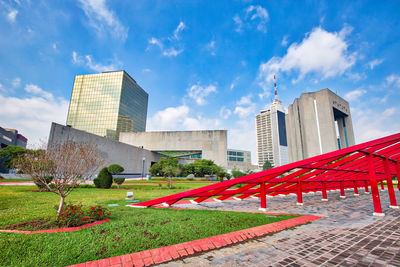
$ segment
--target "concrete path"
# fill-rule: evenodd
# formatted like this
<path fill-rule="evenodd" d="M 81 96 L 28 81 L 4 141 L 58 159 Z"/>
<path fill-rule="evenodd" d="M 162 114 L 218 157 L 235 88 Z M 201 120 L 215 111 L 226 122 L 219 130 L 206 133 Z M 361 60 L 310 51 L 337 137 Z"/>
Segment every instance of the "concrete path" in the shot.
<path fill-rule="evenodd" d="M 304 195 L 304 206 L 296 206 L 296 196 L 267 198 L 267 212 L 280 212 L 309 214 L 323 216 L 324 218 L 311 224 L 302 226 L 259 239 L 209 252 L 196 256 L 161 265 L 164 266 L 267 266 L 400 266 L 400 209 L 389 209 L 388 190 L 380 192 L 383 212 L 387 215 L 383 217 L 372 216 L 373 208 L 372 195 L 361 192 L 360 196 L 353 196 L 352 191 L 346 191 L 347 199 L 339 199 L 339 192 L 328 192 L 329 202 L 321 202 L 321 193 Z M 188 208 L 257 211 L 259 206 L 259 201 L 250 199 L 241 201 L 230 201 L 222 203 L 210 202 L 198 205 L 180 205 Z M 400 203 L 400 192 L 396 189 L 396 197 Z"/>

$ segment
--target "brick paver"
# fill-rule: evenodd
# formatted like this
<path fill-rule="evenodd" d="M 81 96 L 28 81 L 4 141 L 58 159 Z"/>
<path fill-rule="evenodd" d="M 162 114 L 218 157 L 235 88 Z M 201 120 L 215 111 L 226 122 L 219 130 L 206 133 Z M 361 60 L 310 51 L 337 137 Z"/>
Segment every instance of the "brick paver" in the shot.
<path fill-rule="evenodd" d="M 321 202 L 321 193 L 304 195 L 304 206 L 296 206 L 296 196 L 276 197 L 267 199 L 267 212 L 299 213 L 316 215 L 325 217 L 308 225 L 300 226 L 291 231 L 283 231 L 271 236 L 263 237 L 216 250 L 211 251 L 165 264 L 159 265 L 162 266 L 265 266 L 400 266 L 400 210 L 390 209 L 387 191 L 380 192 L 383 212 L 387 215 L 383 217 L 372 216 L 373 210 L 371 195 L 364 194 L 363 190 L 360 190 L 360 196 L 353 196 L 353 191 L 346 191 L 347 199 L 339 199 L 340 192 L 328 192 L 329 202 Z M 198 205 L 183 205 L 180 207 L 249 211 L 257 211 L 259 204 L 257 200 L 248 199 L 242 201 L 218 203 L 206 203 Z M 396 197 L 400 201 L 400 192 L 396 189 Z"/>

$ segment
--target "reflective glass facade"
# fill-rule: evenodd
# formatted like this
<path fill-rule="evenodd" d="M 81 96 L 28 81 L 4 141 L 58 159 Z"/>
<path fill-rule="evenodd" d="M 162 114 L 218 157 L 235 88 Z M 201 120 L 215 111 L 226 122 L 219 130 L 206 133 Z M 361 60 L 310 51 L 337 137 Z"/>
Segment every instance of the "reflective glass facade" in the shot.
<path fill-rule="evenodd" d="M 67 120 L 67 124 L 77 129 L 112 139 L 117 140 L 120 132 L 145 131 L 146 125 L 148 94 L 124 71 L 118 71 L 116 72 L 108 72 L 96 74 L 80 75 L 75 76 Z"/>

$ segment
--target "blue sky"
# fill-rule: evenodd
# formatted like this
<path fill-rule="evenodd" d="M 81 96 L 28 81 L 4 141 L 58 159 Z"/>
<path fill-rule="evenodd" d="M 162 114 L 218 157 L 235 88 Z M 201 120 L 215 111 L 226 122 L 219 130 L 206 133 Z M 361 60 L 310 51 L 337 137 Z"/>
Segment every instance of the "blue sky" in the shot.
<path fill-rule="evenodd" d="M 65 124 L 74 75 L 125 69 L 149 95 L 147 130 L 176 130 L 227 129 L 229 148 L 252 150 L 252 162 L 256 161 L 255 115 L 271 103 L 273 96 L 273 74 L 277 76 L 279 96 L 286 108 L 303 92 L 329 88 L 350 102 L 356 139 L 358 143 L 400 131 L 400 1 L 286 1 L 114 1 L 98 0 L 56 1 L 0 0 L 0 126 L 19 129 L 32 145 L 48 136 L 51 121 Z"/>

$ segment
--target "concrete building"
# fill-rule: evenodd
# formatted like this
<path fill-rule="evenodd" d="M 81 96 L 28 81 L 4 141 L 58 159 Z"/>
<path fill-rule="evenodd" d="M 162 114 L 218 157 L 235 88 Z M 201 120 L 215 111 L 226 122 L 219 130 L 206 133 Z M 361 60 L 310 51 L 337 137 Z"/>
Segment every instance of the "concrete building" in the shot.
<path fill-rule="evenodd" d="M 292 162 L 318 155 L 350 146 L 355 144 L 350 108 L 348 102 L 331 91 L 327 88 L 316 92 L 304 93 L 289 106 L 286 118 L 289 150 L 289 159 Z"/>
<path fill-rule="evenodd" d="M 0 150 L 5 147 L 9 145 L 21 146 L 22 147 L 26 148 L 28 139 L 22 135 L 18 133 L 18 130 L 5 128 L 0 127 Z"/>
<path fill-rule="evenodd" d="M 261 111 L 262 112 L 256 115 L 256 129 L 257 145 L 258 165 L 261 170 L 264 164 L 268 160 L 272 165 L 274 167 L 280 166 L 289 163 L 286 131 L 285 114 L 284 108 L 280 100 L 277 100 L 277 94 L 269 109 Z"/>
<path fill-rule="evenodd" d="M 207 130 L 205 131 L 171 131 L 149 132 L 140 132 L 120 133 L 119 141 L 128 144 L 166 155 L 174 156 L 180 158 L 186 158 L 189 162 L 198 159 L 206 159 L 213 160 L 215 164 L 225 167 L 227 167 L 227 130 Z"/>
<path fill-rule="evenodd" d="M 228 149 L 227 152 L 227 161 L 228 167 L 227 165 L 228 170 L 237 169 L 244 171 L 253 170 L 257 170 L 258 166 L 252 164 L 251 159 L 251 153 L 250 151 L 240 150 Z"/>
<path fill-rule="evenodd" d="M 72 127 L 60 125 L 61 124 L 52 123 L 51 129 L 48 142 L 48 146 L 55 144 L 60 144 L 68 140 L 79 142 L 92 143 L 98 148 L 104 161 L 104 166 L 108 166 L 112 164 L 118 164 L 124 167 L 124 173 L 135 174 L 146 174 L 152 163 L 159 162 L 161 155 L 148 150 L 123 143 L 103 137 L 72 128 Z"/>
<path fill-rule="evenodd" d="M 148 95 L 136 82 L 131 76 L 124 71 L 115 71 L 95 74 L 77 75 L 75 77 L 66 124 L 74 128 L 115 140 L 118 140 L 120 132 L 140 132 L 146 130 L 146 123 L 148 100 Z"/>

